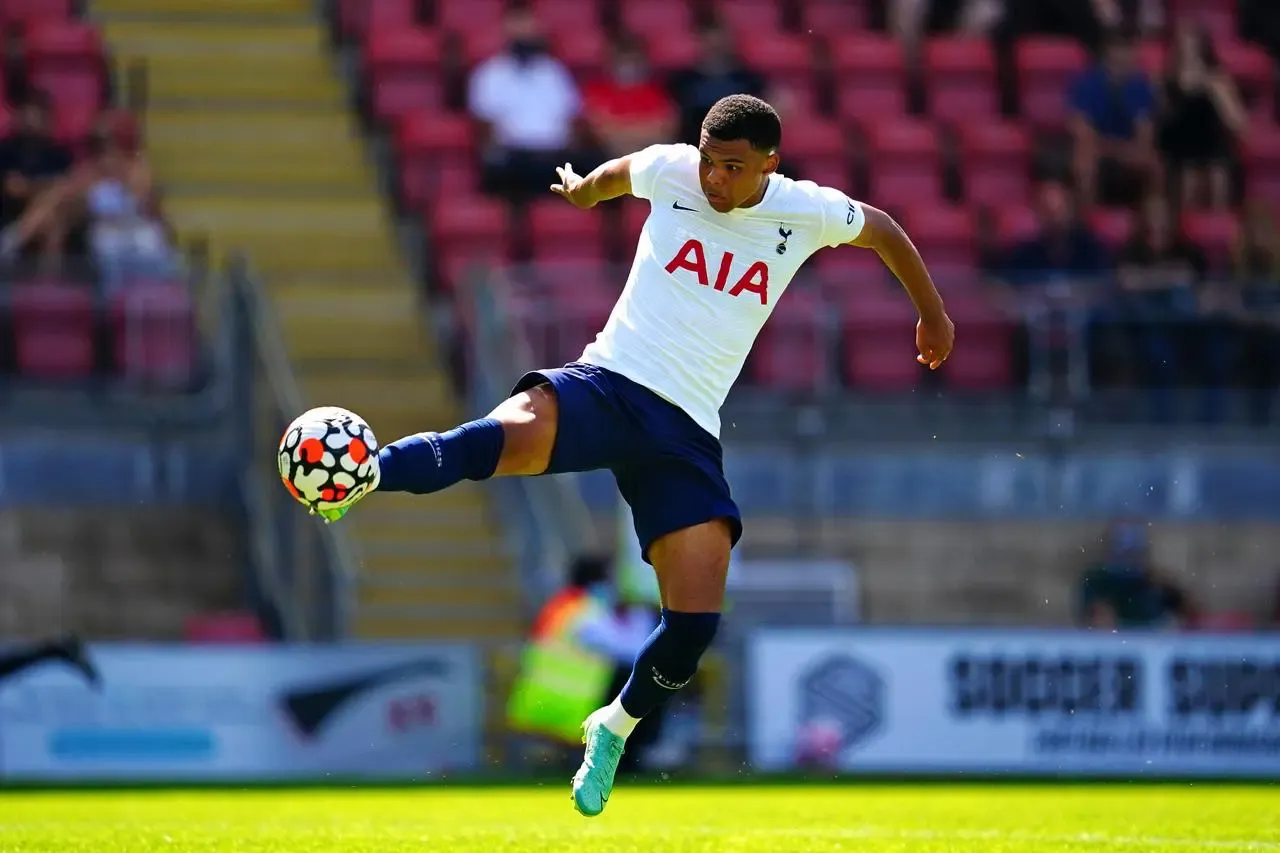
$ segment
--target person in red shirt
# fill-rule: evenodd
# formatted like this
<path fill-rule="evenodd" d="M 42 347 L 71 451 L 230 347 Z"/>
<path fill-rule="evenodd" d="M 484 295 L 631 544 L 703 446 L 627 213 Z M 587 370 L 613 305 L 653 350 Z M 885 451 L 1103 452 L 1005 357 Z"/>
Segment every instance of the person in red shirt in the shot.
<path fill-rule="evenodd" d="M 660 83 L 651 73 L 642 44 L 633 37 L 625 36 L 614 42 L 609 74 L 586 85 L 583 95 L 585 118 L 599 145 L 610 158 L 645 148 L 651 144 L 672 141 L 676 130 L 677 114 L 675 106 Z"/>

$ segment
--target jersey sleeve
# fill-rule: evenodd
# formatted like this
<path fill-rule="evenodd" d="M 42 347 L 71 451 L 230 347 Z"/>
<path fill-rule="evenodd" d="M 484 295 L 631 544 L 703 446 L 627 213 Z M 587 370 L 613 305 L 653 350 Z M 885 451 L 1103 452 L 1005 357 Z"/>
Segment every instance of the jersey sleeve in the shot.
<path fill-rule="evenodd" d="M 817 193 L 822 212 L 823 232 L 822 246 L 835 247 L 852 242 L 861 234 L 865 221 L 865 215 L 861 203 L 851 199 L 841 191 L 826 187 L 819 187 Z"/>
<path fill-rule="evenodd" d="M 683 152 L 684 146 L 667 144 L 655 144 L 632 154 L 630 158 L 630 171 L 632 194 L 639 199 L 651 200 L 660 175 L 665 167 L 679 160 Z"/>

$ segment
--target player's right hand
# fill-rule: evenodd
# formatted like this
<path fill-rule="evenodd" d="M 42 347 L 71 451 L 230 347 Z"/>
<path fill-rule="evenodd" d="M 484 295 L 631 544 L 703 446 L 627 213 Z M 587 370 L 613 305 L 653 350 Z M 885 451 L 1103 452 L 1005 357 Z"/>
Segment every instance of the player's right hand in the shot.
<path fill-rule="evenodd" d="M 550 190 L 581 209 L 588 209 L 596 205 L 597 200 L 582 176 L 576 175 L 571 164 L 567 163 L 563 166 L 555 168 L 561 183 L 552 184 Z"/>

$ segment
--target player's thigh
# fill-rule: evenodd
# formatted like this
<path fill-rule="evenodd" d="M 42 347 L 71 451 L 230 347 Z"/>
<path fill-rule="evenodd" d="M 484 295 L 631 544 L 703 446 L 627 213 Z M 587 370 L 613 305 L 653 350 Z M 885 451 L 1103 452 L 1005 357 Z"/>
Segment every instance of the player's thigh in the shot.
<path fill-rule="evenodd" d="M 502 454 L 494 476 L 537 475 L 547 470 L 556 440 L 559 420 L 559 406 L 557 396 L 551 384 L 546 382 L 514 394 L 496 407 L 488 416 L 503 424 L 504 440 Z"/>
<path fill-rule="evenodd" d="M 612 467 L 625 452 L 629 442 L 630 427 L 619 415 L 608 385 L 599 381 L 598 370 L 581 364 L 529 373 L 516 384 L 511 396 L 489 415 L 504 424 L 505 444 L 497 474 L 510 476 L 578 472 Z"/>
<path fill-rule="evenodd" d="M 740 514 L 720 471 L 687 461 L 657 461 L 650 464 L 637 464 L 615 472 L 621 493 L 630 506 L 645 560 L 654 567 L 664 607 L 681 612 L 718 612 L 722 606 L 731 550 L 742 533 Z"/>

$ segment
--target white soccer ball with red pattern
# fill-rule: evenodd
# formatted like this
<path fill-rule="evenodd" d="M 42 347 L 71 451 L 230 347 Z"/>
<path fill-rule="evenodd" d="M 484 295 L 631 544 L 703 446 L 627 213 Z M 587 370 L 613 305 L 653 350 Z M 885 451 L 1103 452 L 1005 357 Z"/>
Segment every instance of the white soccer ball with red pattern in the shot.
<path fill-rule="evenodd" d="M 300 502 L 313 512 L 340 509 L 357 501 L 376 485 L 378 444 L 369 425 L 353 412 L 337 407 L 319 407 L 303 413 L 290 424 L 281 439 L 278 454 L 279 473 L 286 489 Z"/>

